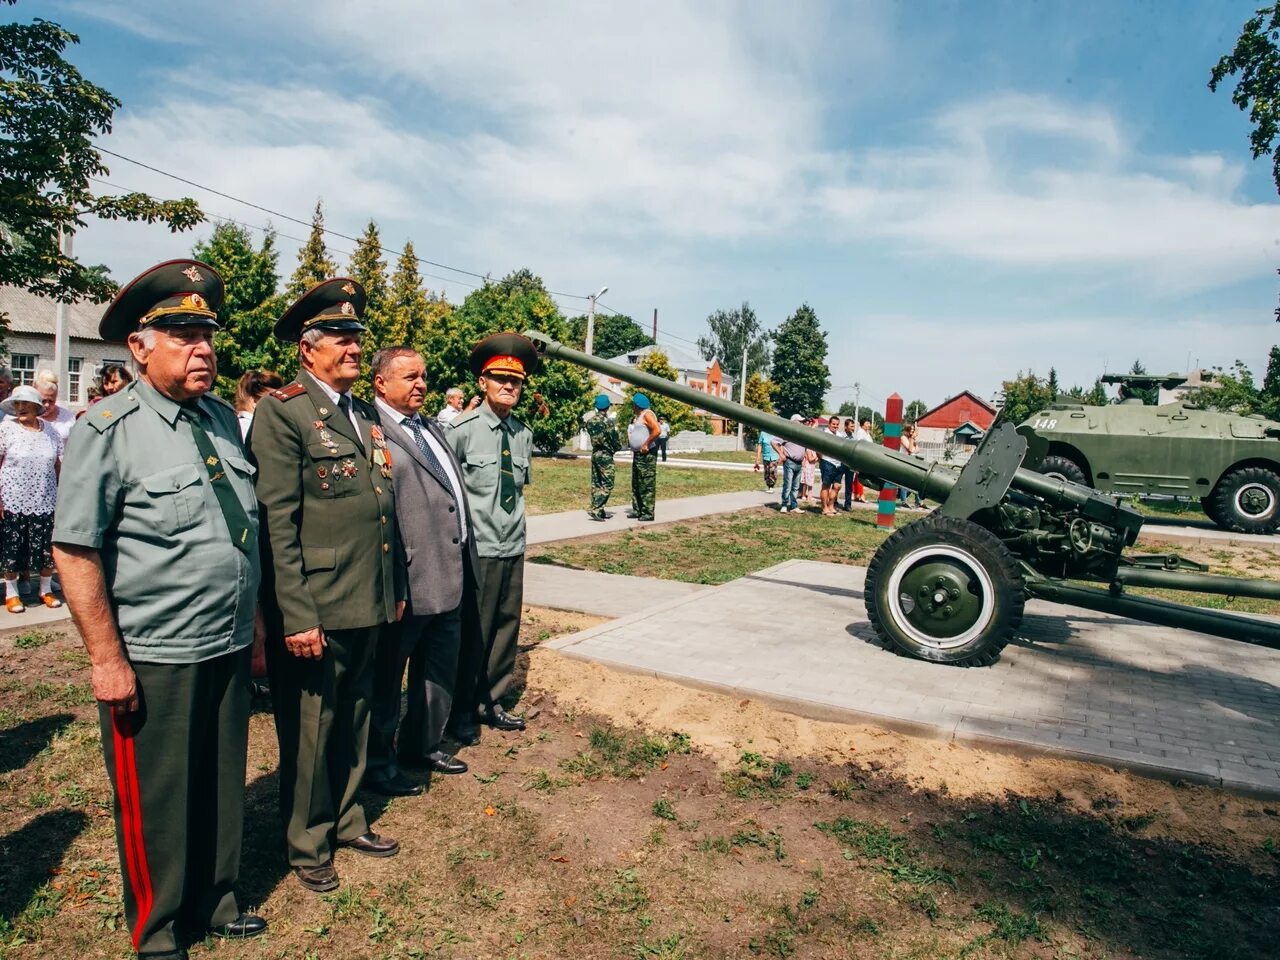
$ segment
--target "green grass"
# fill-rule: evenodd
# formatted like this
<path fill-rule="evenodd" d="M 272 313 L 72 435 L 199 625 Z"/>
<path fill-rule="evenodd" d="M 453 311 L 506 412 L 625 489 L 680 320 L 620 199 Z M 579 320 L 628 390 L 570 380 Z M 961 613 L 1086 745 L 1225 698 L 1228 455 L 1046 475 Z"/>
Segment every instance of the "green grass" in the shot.
<path fill-rule="evenodd" d="M 532 547 L 527 555 L 534 561 L 605 572 L 707 584 L 721 584 L 790 559 L 803 559 L 864 566 L 888 532 L 875 526 L 873 511 L 857 511 L 824 518 L 816 510 L 784 515 L 769 507 L 755 509 L 663 526 Z M 898 521 L 899 525 L 922 515 L 905 513 Z"/>
<path fill-rule="evenodd" d="M 705 451 L 694 453 L 688 453 L 669 451 L 667 455 L 671 458 L 688 459 L 740 463 L 755 463 L 755 453 L 753 449 L 747 451 Z"/>
<path fill-rule="evenodd" d="M 532 483 L 524 489 L 526 510 L 530 516 L 588 508 L 590 499 L 590 463 L 588 459 L 556 459 L 538 457 L 532 465 Z M 763 489 L 762 476 L 752 472 L 678 467 L 659 464 L 657 484 L 658 501 L 696 496 Z M 607 509 L 624 511 L 630 504 L 630 463 L 620 462 L 616 464 L 615 488 Z"/>
<path fill-rule="evenodd" d="M 1173 518 L 1196 520 L 1208 520 L 1197 499 L 1135 499 L 1131 501 L 1139 512 L 1154 519 Z"/>

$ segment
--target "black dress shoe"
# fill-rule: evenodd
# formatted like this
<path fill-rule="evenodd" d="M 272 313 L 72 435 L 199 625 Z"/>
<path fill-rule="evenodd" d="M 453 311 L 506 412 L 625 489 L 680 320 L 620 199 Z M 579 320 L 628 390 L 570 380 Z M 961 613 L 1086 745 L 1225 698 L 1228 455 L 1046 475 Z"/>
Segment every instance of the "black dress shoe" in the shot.
<path fill-rule="evenodd" d="M 451 754 L 440 750 L 434 750 L 425 757 L 426 764 L 431 770 L 443 774 L 462 774 L 468 771 L 468 765 Z"/>
<path fill-rule="evenodd" d="M 403 797 L 420 795 L 423 791 L 423 787 L 419 784 L 414 783 L 397 771 L 396 773 L 389 777 L 378 777 L 366 778 L 362 784 L 365 789 L 383 796 L 392 797 Z"/>
<path fill-rule="evenodd" d="M 300 866 L 293 867 L 294 873 L 302 886 L 314 892 L 326 892 L 336 889 L 339 885 L 339 879 L 331 859 L 320 865 L 312 867 Z"/>
<path fill-rule="evenodd" d="M 506 712 L 501 706 L 496 704 L 488 710 L 485 720 L 488 725 L 498 730 L 511 731 L 521 731 L 526 729 L 526 724 L 524 719 Z"/>
<path fill-rule="evenodd" d="M 593 521 L 603 522 L 607 519 L 606 516 L 589 513 L 587 518 Z"/>
<path fill-rule="evenodd" d="M 267 921 L 258 916 L 241 912 L 233 921 L 221 925 L 210 927 L 208 932 L 214 936 L 229 939 L 254 937 L 266 931 L 268 926 Z"/>
<path fill-rule="evenodd" d="M 363 835 L 347 841 L 342 841 L 337 844 L 341 847 L 350 848 L 363 855 L 373 857 L 390 857 L 398 854 L 400 847 L 399 842 L 393 839 L 380 836 L 371 831 Z"/>

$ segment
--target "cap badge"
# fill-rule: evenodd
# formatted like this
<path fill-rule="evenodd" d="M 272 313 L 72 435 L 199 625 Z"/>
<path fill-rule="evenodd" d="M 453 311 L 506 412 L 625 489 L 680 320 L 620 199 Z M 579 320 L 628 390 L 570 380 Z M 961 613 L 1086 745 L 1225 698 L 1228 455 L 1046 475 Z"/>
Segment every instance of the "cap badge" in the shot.
<path fill-rule="evenodd" d="M 354 285 L 349 281 L 342 285 L 341 289 L 350 296 L 354 296 L 356 292 Z"/>
<path fill-rule="evenodd" d="M 340 312 L 344 315 L 351 316 L 355 314 L 354 308 L 351 302 L 347 301 L 343 301 L 340 306 Z"/>
<path fill-rule="evenodd" d="M 190 293 L 184 298 L 183 305 L 199 309 L 207 309 L 207 304 L 203 297 L 197 293 Z"/>
<path fill-rule="evenodd" d="M 190 266 L 181 272 L 194 283 L 198 283 L 203 282 L 204 278 L 196 268 L 195 266 Z"/>

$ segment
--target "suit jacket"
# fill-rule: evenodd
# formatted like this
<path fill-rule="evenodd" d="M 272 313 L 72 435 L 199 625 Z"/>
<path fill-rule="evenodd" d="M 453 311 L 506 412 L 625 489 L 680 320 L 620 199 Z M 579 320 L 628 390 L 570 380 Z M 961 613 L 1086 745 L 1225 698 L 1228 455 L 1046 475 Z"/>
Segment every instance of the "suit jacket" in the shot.
<path fill-rule="evenodd" d="M 249 451 L 257 466 L 256 491 L 259 500 L 264 554 L 264 599 L 269 610 L 275 605 L 285 636 L 318 626 L 334 630 L 370 627 L 395 620 L 395 601 L 404 598 L 403 554 L 397 542 L 396 507 L 392 484 L 374 461 L 376 414 L 371 406 L 355 397 L 353 407 L 359 426 L 359 432 L 308 374 L 301 373 L 295 382 L 262 398 L 257 407 L 248 440 Z"/>
<path fill-rule="evenodd" d="M 477 563 L 474 530 L 464 489 L 461 504 L 455 501 L 451 487 L 431 473 L 419 448 L 398 422 L 388 422 L 385 409 L 380 409 L 383 431 L 391 450 L 399 530 L 405 553 L 408 600 L 406 615 L 425 616 L 448 612 L 462 603 L 464 587 L 462 546 L 459 542 L 458 511 L 462 511 L 469 534 L 465 545 L 474 569 Z M 436 440 L 462 485 L 462 469 L 439 425 L 432 418 L 422 418 L 423 430 Z"/>

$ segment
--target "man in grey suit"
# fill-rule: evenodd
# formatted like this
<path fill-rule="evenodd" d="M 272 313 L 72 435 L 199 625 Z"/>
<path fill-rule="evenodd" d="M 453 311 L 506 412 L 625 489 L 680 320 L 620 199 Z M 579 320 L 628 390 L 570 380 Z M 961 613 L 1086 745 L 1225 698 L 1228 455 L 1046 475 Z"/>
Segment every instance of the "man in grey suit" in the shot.
<path fill-rule="evenodd" d="M 418 766 L 446 774 L 465 773 L 467 765 L 439 747 L 451 709 L 463 629 L 476 620 L 463 614 L 466 600 L 474 603 L 475 545 L 458 463 L 437 422 L 420 415 L 426 392 L 423 358 L 407 346 L 380 349 L 371 360 L 376 406 L 389 457 L 385 469 L 390 472 L 397 499 L 397 517 L 407 562 L 408 598 L 404 618 L 380 632 L 376 660 L 368 767 L 364 787 L 388 796 L 408 796 L 423 790 L 400 771 L 400 766 Z M 401 688 L 407 663 L 409 668 L 408 709 L 396 746 L 396 734 L 400 719 Z"/>

